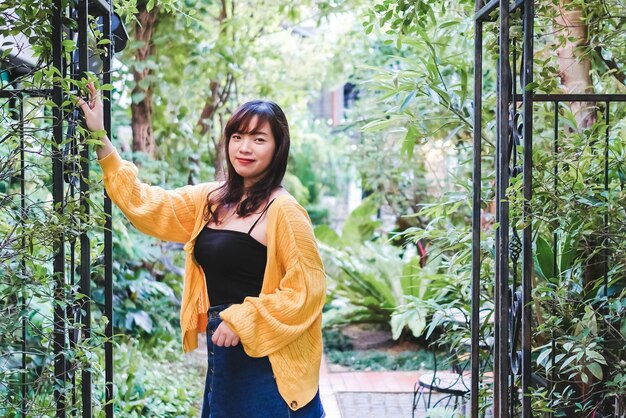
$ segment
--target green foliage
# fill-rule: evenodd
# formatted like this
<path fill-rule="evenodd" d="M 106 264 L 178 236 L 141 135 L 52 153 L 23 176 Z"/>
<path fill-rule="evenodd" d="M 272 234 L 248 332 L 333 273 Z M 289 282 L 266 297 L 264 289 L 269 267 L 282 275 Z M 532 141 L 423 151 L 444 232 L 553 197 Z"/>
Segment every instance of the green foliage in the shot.
<path fill-rule="evenodd" d="M 383 0 L 372 6 L 364 25 L 366 34 L 387 33 L 386 48 L 377 50 L 364 69 L 363 85 L 367 86 L 359 119 L 364 141 L 378 145 L 379 154 L 359 154 L 361 176 L 368 187 L 395 196 L 387 199 L 397 213 L 413 215 L 401 238 L 428 245 L 428 264 L 438 257 L 439 272 L 447 278 L 451 298 L 442 297 L 426 326 L 426 336 L 442 325 L 446 330 L 438 340 L 452 348 L 469 336 L 468 326 L 451 325 L 447 312 L 468 313 L 471 252 L 471 180 L 469 145 L 472 138 L 471 118 L 473 114 L 472 89 L 467 71 L 473 66 L 473 8 L 471 2 L 395 2 Z M 579 129 L 575 117 L 566 105 L 559 108 L 560 119 L 558 151 L 553 151 L 552 132 L 553 109 L 548 105 L 535 109 L 533 151 L 533 198 L 531 202 L 535 272 L 533 307 L 535 324 L 533 342 L 540 375 L 549 380 L 554 373 L 557 379 L 551 394 L 545 387 L 532 392 L 534 411 L 586 416 L 602 411 L 597 405 L 610 404 L 618 388 L 623 388 L 623 300 L 625 293 L 623 232 L 624 218 L 624 144 L 623 107 L 611 106 L 611 127 L 608 142 L 608 186 L 604 189 L 604 144 L 607 127 L 600 121 L 588 130 Z M 608 66 L 624 67 L 624 28 L 615 18 L 624 5 L 613 3 L 573 1 L 566 8 L 582 7 L 591 38 L 590 48 L 580 48 L 579 57 L 591 57 L 594 89 L 599 92 L 623 92 L 623 73 Z M 566 40 L 553 35 L 554 2 L 536 2 L 536 37 L 533 89 L 537 92 L 558 92 L 558 62 L 551 51 Z M 496 23 L 485 23 L 485 51 L 483 65 L 483 156 L 493 155 L 495 92 Z M 494 228 L 499 226 L 481 217 L 481 305 L 490 310 L 493 297 Z M 454 171 L 442 174 L 452 181 L 433 191 L 405 180 L 427 177 L 429 169 L 419 171 L 414 168 L 432 159 L 434 144 L 453 150 L 443 162 L 453 160 Z M 512 178 L 507 194 L 513 228 L 520 230 L 526 225 L 520 214 L 524 204 L 521 177 Z M 493 158 L 483 158 L 483 215 L 488 215 L 494 199 Z M 422 329 L 426 298 L 420 297 L 401 309 L 408 323 L 412 311 L 412 325 Z M 520 15 L 511 15 L 511 37 L 519 39 L 521 34 Z M 494 332 L 487 320 L 481 327 L 481 338 L 485 341 Z M 414 163 L 411 167 L 387 162 L 402 155 Z M 483 409 L 492 393 L 481 391 Z M 521 276 L 520 264 L 511 264 L 511 272 Z M 384 162 L 385 173 L 376 169 L 375 160 Z M 603 256 L 608 256 L 608 271 L 603 271 Z M 381 154 L 391 154 L 390 158 L 382 160 Z M 553 353 L 551 339 L 557 348 Z M 603 225 L 608 218 L 608 231 Z"/>
<path fill-rule="evenodd" d="M 325 352 L 338 351 L 347 351 L 352 350 L 353 346 L 351 341 L 344 333 L 337 329 L 331 328 L 324 328 L 323 330 L 324 348 Z"/>
<path fill-rule="evenodd" d="M 135 339 L 130 339 L 116 343 L 114 350 L 116 368 L 115 379 L 114 408 L 115 414 L 127 417 L 165 417 L 195 416 L 199 414 L 198 405 L 201 404 L 203 385 L 203 375 L 196 365 L 190 364 L 185 358 L 178 342 L 161 343 L 155 348 L 145 346 Z"/>
<path fill-rule="evenodd" d="M 347 351 L 327 351 L 326 356 L 331 363 L 341 365 L 357 371 L 381 371 L 388 370 L 399 371 L 432 370 L 434 366 L 433 357 L 431 352 L 427 350 L 411 351 L 404 351 L 393 353 L 377 350 L 353 351 L 349 350 Z"/>
<path fill-rule="evenodd" d="M 351 213 L 344 225 L 342 237 L 326 225 L 316 226 L 315 232 L 324 261 L 327 274 L 332 281 L 330 288 L 332 294 L 342 297 L 349 301 L 353 308 L 346 317 L 355 322 L 388 322 L 392 312 L 402 295 L 398 280 L 401 273 L 401 268 L 399 262 L 400 252 L 390 245 L 376 241 L 371 241 L 378 221 L 372 219 L 376 209 L 375 197 L 370 197 Z"/>
<path fill-rule="evenodd" d="M 419 258 L 410 254 L 381 237 L 378 231 L 379 221 L 374 218 L 378 206 L 376 197 L 372 195 L 366 199 L 346 219 L 341 237 L 327 225 L 316 226 L 315 232 L 324 261 L 327 274 L 331 280 L 329 287 L 332 296 L 348 303 L 330 323 L 345 321 L 352 322 L 383 323 L 391 325 L 393 338 L 397 340 L 407 327 L 415 337 L 421 336 L 425 329 L 433 307 L 451 297 L 452 288 L 445 276 L 441 274 L 441 258 L 435 258 L 422 269 Z"/>

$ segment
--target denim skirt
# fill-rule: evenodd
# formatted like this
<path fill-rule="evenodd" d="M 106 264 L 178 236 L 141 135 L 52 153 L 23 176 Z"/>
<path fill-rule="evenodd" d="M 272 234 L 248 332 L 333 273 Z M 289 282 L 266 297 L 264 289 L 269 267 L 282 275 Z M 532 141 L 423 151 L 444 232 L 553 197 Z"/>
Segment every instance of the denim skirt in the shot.
<path fill-rule="evenodd" d="M 310 402 L 296 411 L 291 410 L 279 393 L 270 362 L 267 356 L 259 358 L 250 357 L 245 352 L 241 343 L 230 347 L 220 347 L 213 344 L 211 338 L 221 321 L 218 313 L 231 305 L 217 305 L 209 309 L 209 320 L 207 328 L 208 366 L 205 385 L 201 418 L 321 418 L 325 416 L 318 392 Z"/>

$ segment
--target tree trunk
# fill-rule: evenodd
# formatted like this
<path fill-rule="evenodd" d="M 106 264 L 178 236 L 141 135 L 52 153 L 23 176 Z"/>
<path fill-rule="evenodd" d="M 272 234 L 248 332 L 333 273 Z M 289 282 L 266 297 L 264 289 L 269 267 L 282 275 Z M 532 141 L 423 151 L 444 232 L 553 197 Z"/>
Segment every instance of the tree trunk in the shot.
<path fill-rule="evenodd" d="M 133 146 L 133 151 L 141 151 L 146 153 L 152 157 L 154 157 L 156 149 L 156 143 L 153 134 L 152 122 L 153 114 L 152 101 L 153 91 L 150 85 L 142 82 L 150 76 L 152 71 L 146 67 L 139 70 L 135 67 L 133 70 L 133 74 L 135 85 L 132 91 L 132 96 L 136 97 L 143 94 L 145 96 L 139 101 L 131 104 L 132 120 Z M 147 11 L 144 7 L 137 16 L 138 21 L 134 25 L 135 40 L 143 41 L 144 45 L 135 51 L 135 58 L 138 63 L 144 61 L 154 53 L 154 48 L 151 42 L 158 17 L 158 12 L 156 8 Z"/>
<path fill-rule="evenodd" d="M 200 137 L 204 137 L 208 133 L 210 137 L 210 145 L 213 149 L 215 158 L 214 165 L 216 179 L 223 179 L 223 169 L 222 162 L 224 155 L 221 134 L 216 137 L 212 136 L 212 124 L 217 113 L 221 117 L 220 112 L 227 102 L 231 94 L 234 81 L 234 77 L 233 73 L 229 71 L 226 75 L 226 77 L 223 87 L 215 80 L 210 80 L 210 86 L 211 94 L 206 100 L 199 119 L 197 123 L 200 127 Z M 225 38 L 232 35 L 228 33 L 225 21 L 228 16 L 226 0 L 220 0 L 220 12 L 216 19 L 219 26 L 219 38 Z M 194 181 L 193 174 L 193 165 L 200 162 L 190 158 L 190 171 L 188 179 L 190 184 Z M 231 1 L 231 14 L 234 14 L 235 1 Z M 221 124 L 222 129 L 224 124 Z"/>
<path fill-rule="evenodd" d="M 590 56 L 581 54 L 588 46 L 588 28 L 583 19 L 583 11 L 580 5 L 573 6 L 571 0 L 560 0 L 555 21 L 555 34 L 557 42 L 563 39 L 556 51 L 558 56 L 559 74 L 567 93 L 594 93 L 591 75 L 591 61 Z M 604 266 L 601 253 L 595 251 L 600 243 L 591 236 L 586 243 L 587 252 L 590 256 L 584 272 L 584 283 L 585 289 L 596 279 L 604 274 Z M 572 102 L 571 109 L 575 116 L 578 130 L 582 130 L 591 126 L 597 121 L 596 102 Z"/>
<path fill-rule="evenodd" d="M 571 7 L 571 0 L 560 0 L 557 10 L 557 15 L 554 22 L 556 39 L 559 45 L 556 51 L 558 57 L 559 75 L 567 93 L 593 93 L 591 74 L 591 61 L 589 56 L 582 56 L 581 52 L 588 46 L 588 28 L 583 19 L 583 10 L 579 6 Z M 576 119 L 578 129 L 583 129 L 591 126 L 596 120 L 596 104 L 592 102 L 572 102 L 571 107 Z"/>

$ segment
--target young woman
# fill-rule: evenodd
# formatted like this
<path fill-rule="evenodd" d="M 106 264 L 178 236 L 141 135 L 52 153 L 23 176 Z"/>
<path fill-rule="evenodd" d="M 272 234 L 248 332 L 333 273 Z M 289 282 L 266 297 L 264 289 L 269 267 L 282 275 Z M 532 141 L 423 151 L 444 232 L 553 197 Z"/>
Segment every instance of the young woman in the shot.
<path fill-rule="evenodd" d="M 319 418 L 325 415 L 319 396 L 319 368 L 322 354 L 321 313 L 325 298 L 325 276 L 307 212 L 280 185 L 286 170 L 290 140 L 288 124 L 283 111 L 273 102 L 253 101 L 244 104 L 236 110 L 226 125 L 224 134 L 227 171 L 225 181 L 188 186 L 169 191 L 140 182 L 137 177 L 138 169 L 132 162 L 123 161 L 107 137 L 96 151 L 104 176 L 104 184 L 110 198 L 139 230 L 160 239 L 184 243 L 186 262 L 181 312 L 184 352 L 197 349 L 199 332 L 207 332 L 208 364 L 202 412 L 202 418 L 280 418 L 284 417 Z M 89 103 L 77 98 L 89 130 L 103 130 L 101 99 L 91 82 Z"/>

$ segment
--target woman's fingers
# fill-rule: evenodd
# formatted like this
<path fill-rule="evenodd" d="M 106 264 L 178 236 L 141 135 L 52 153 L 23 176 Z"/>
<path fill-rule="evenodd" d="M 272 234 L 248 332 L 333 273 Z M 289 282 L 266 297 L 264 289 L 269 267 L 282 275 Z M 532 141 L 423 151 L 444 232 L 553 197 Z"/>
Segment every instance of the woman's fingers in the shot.
<path fill-rule="evenodd" d="M 213 343 L 218 346 L 223 347 L 221 346 L 227 347 L 234 346 L 239 343 L 239 338 L 235 332 L 230 329 L 226 324 L 222 322 L 217 328 L 211 338 Z"/>
<path fill-rule="evenodd" d="M 89 107 L 93 109 L 97 104 L 100 104 L 100 91 L 96 89 L 93 82 L 88 82 L 87 87 L 90 93 L 89 96 Z"/>
<path fill-rule="evenodd" d="M 86 103 L 81 97 L 77 97 L 77 102 L 78 104 L 85 113 L 90 112 L 91 110 L 91 106 Z"/>
<path fill-rule="evenodd" d="M 87 87 L 89 97 L 84 98 L 76 95 L 71 95 L 76 98 L 76 102 L 82 111 L 87 128 L 93 132 L 105 129 L 104 128 L 103 123 L 103 106 L 100 97 L 100 92 L 95 87 L 93 82 L 88 82 Z"/>
<path fill-rule="evenodd" d="M 235 346 L 239 343 L 239 338 L 235 335 L 233 336 L 227 337 L 224 344 L 226 347 Z"/>

